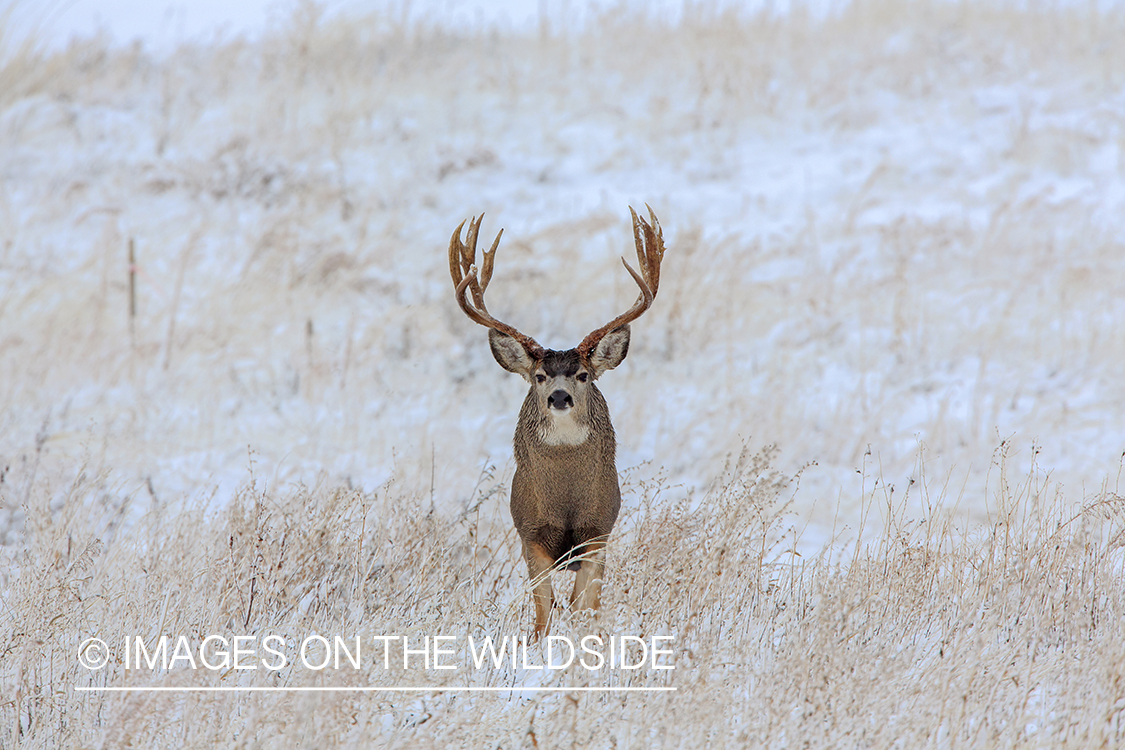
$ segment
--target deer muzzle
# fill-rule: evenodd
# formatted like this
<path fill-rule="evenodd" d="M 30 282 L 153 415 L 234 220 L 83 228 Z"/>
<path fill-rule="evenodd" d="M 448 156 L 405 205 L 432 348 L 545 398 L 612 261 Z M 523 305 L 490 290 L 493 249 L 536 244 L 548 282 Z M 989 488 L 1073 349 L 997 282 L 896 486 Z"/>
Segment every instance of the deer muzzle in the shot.
<path fill-rule="evenodd" d="M 574 402 L 572 396 L 563 389 L 557 389 L 548 396 L 548 406 L 553 409 L 564 410 L 573 406 Z"/>

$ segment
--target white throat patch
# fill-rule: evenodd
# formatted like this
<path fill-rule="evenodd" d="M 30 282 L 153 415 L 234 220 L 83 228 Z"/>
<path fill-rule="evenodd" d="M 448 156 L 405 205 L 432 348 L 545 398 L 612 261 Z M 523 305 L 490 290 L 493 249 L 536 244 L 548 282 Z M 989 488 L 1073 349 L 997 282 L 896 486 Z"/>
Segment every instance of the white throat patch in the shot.
<path fill-rule="evenodd" d="M 549 408 L 549 418 L 541 426 L 539 431 L 541 440 L 547 445 L 555 446 L 562 445 L 576 446 L 585 442 L 589 435 L 589 426 L 580 424 L 575 417 L 573 408 L 569 408 L 562 412 Z"/>

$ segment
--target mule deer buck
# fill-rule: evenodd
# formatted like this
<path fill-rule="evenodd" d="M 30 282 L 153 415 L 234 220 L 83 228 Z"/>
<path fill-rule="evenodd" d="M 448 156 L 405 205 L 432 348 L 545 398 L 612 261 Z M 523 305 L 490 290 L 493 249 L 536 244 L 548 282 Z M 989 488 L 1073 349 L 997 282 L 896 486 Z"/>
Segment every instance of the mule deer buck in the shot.
<path fill-rule="evenodd" d="M 585 337 L 577 347 L 563 351 L 544 349 L 535 340 L 489 315 L 483 297 L 492 277 L 494 257 L 503 229 L 496 237 L 479 270 L 475 264 L 477 240 L 482 217 L 470 220 L 466 243 L 460 241 L 465 221 L 453 233 L 449 248 L 449 265 L 458 303 L 469 319 L 488 328 L 491 352 L 500 366 L 527 379 L 531 387 L 520 411 L 514 438 L 516 469 L 511 488 L 510 509 L 529 571 L 535 607 L 534 640 L 546 633 L 553 604 L 552 570 L 561 565 L 578 572 L 569 605 L 577 610 L 598 608 L 605 564 L 605 546 L 620 509 L 620 490 L 615 464 L 615 436 L 606 402 L 594 381 L 621 363 L 629 350 L 630 324 L 650 307 L 657 293 L 664 248 L 661 226 L 649 207 L 650 224 L 630 209 L 640 274 L 622 259 L 641 292 L 634 306 Z"/>

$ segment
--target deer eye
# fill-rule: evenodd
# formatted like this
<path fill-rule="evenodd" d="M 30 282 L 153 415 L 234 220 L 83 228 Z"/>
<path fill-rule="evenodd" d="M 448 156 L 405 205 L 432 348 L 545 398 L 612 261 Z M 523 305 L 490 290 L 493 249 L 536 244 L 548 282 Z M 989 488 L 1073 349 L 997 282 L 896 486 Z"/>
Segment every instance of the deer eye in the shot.
<path fill-rule="evenodd" d="M 536 376 L 536 380 L 538 383 L 542 383 L 546 381 L 546 376 L 542 374 L 537 374 Z"/>
<path fill-rule="evenodd" d="M 577 375 L 578 381 L 583 383 L 587 382 L 588 378 L 588 373 L 582 372 Z"/>

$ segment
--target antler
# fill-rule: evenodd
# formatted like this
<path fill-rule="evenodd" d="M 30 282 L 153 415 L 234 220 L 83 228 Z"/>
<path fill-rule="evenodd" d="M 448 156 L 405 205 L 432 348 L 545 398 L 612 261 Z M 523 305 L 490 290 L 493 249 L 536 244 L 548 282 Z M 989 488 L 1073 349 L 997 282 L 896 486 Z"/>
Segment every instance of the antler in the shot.
<path fill-rule="evenodd" d="M 647 205 L 651 224 L 638 216 L 630 206 L 638 262 L 641 269 L 640 275 L 622 258 L 622 262 L 640 289 L 641 295 L 631 308 L 608 323 L 587 335 L 576 349 L 583 359 L 587 359 L 605 335 L 639 318 L 651 305 L 658 291 L 661 264 L 665 250 L 663 242 L 662 230 L 658 220 L 651 208 Z"/>
<path fill-rule="evenodd" d="M 461 308 L 470 319 L 479 324 L 510 336 L 520 342 L 529 355 L 537 359 L 543 356 L 544 350 L 534 339 L 520 332 L 513 327 L 494 318 L 488 313 L 484 300 L 484 294 L 492 276 L 494 258 L 503 230 L 498 233 L 489 251 L 484 252 L 479 280 L 475 263 L 476 245 L 483 214 L 470 220 L 467 243 L 461 243 L 461 235 L 465 222 L 461 222 L 451 237 L 449 248 L 449 263 L 451 276 L 455 287 L 455 296 Z M 467 292 L 472 294 L 472 305 L 467 298 Z"/>

